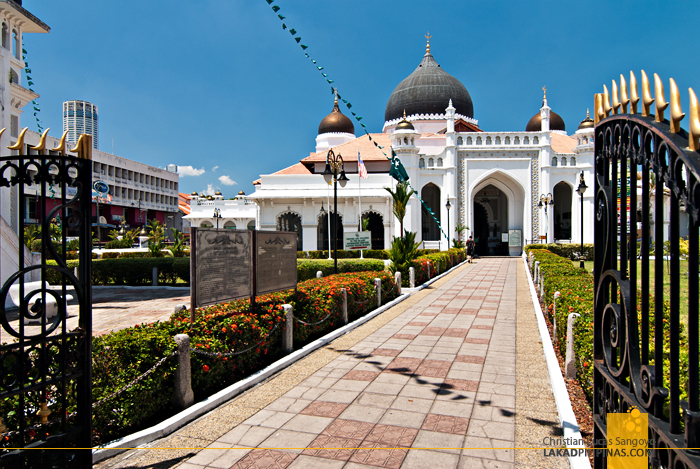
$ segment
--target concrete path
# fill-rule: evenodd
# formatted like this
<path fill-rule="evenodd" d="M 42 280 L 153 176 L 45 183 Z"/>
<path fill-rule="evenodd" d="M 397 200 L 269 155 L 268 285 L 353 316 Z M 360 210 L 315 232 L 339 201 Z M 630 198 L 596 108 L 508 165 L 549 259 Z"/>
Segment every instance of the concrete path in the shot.
<path fill-rule="evenodd" d="M 542 437 L 560 435 L 555 408 L 521 258 L 484 259 L 459 269 L 361 327 L 322 348 L 281 373 L 147 449 L 135 450 L 98 464 L 100 469 L 133 467 L 197 469 L 290 468 L 456 468 L 569 467 L 566 459 L 542 458 L 542 449 L 519 449 L 542 447 Z"/>

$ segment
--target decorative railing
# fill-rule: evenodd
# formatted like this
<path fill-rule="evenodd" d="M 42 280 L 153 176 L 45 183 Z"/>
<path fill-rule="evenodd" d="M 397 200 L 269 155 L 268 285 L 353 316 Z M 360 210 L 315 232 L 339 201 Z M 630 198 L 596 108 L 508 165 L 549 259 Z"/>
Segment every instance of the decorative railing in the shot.
<path fill-rule="evenodd" d="M 614 80 L 611 95 L 604 86 L 604 93 L 595 95 L 595 286 L 594 353 L 595 357 L 594 398 L 595 444 L 600 449 L 608 439 L 606 413 L 624 413 L 635 407 L 648 414 L 649 467 L 700 468 L 700 427 L 698 327 L 698 242 L 700 210 L 700 158 L 698 140 L 700 133 L 700 116 L 696 94 L 690 89 L 690 133 L 679 126 L 683 116 L 679 91 L 674 81 L 670 79 L 671 101 L 666 103 L 662 80 L 655 74 L 655 98 L 651 97 L 649 80 L 642 70 L 642 114 L 636 113 L 639 99 L 635 76 L 631 72 L 629 95 L 625 79 L 621 74 L 620 96 Z M 596 451 L 595 468 L 606 467 L 606 452 Z M 664 119 L 664 112 L 670 104 L 670 119 Z M 655 116 L 649 112 L 655 100 Z"/>

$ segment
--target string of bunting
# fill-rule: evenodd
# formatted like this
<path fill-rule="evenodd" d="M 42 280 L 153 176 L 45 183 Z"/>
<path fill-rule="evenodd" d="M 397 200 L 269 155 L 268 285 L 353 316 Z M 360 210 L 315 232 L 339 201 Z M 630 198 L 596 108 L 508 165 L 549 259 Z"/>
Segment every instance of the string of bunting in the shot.
<path fill-rule="evenodd" d="M 370 135 L 365 124 L 360 121 L 364 118 L 352 110 L 353 104 L 345 99 L 338 93 L 337 97 L 347 108 L 351 114 L 360 125 L 370 141 L 374 144 L 391 163 L 389 174 L 395 179 L 400 182 L 406 182 L 416 197 L 421 203 L 425 209 L 433 218 L 444 237 L 450 241 L 440 222 L 433 211 L 420 196 L 418 191 L 410 184 L 408 175 L 403 165 L 391 147 L 391 158 L 383 151 L 384 147 L 378 144 Z M 275 0 L 265 0 L 282 23 L 282 30 L 288 30 L 296 42 L 304 52 L 304 56 L 309 59 L 331 88 L 331 94 L 336 93 L 336 87 L 331 86 L 334 82 L 325 71 L 324 67 L 319 65 L 317 61 L 311 57 L 307 51 L 309 46 L 301 43 L 302 39 L 295 28 L 290 28 L 285 22 L 286 17 L 279 13 L 281 9 L 278 5 L 274 5 Z"/>
<path fill-rule="evenodd" d="M 26 58 L 27 52 L 23 45 L 22 51 L 22 55 L 25 65 L 25 69 L 24 69 L 26 77 L 27 86 L 30 91 L 34 92 L 33 88 L 32 88 L 34 84 L 31 77 L 31 70 L 28 63 Z M 36 100 L 32 100 L 31 102 L 34 111 L 33 114 L 36 120 L 37 127 L 39 133 L 42 133 L 44 129 L 38 116 L 40 109 L 38 104 Z"/>

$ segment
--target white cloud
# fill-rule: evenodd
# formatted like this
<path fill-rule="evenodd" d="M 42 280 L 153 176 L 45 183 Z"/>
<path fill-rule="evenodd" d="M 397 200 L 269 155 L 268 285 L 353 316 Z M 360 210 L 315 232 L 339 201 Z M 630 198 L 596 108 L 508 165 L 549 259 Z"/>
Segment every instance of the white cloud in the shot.
<path fill-rule="evenodd" d="M 226 175 L 224 175 L 218 178 L 218 179 L 223 185 L 232 186 L 238 184 L 228 176 Z"/>
<path fill-rule="evenodd" d="M 194 168 L 194 167 L 190 165 L 188 166 L 178 166 L 178 174 L 183 177 L 186 176 L 199 176 L 206 172 L 204 168 L 198 169 Z"/>
<path fill-rule="evenodd" d="M 217 166 L 219 165 L 215 166 L 212 168 L 212 172 L 215 172 L 218 168 L 219 170 L 219 166 Z"/>
<path fill-rule="evenodd" d="M 214 195 L 216 191 L 216 189 L 213 184 L 208 184 L 206 190 L 204 190 L 200 193 L 203 195 Z"/>

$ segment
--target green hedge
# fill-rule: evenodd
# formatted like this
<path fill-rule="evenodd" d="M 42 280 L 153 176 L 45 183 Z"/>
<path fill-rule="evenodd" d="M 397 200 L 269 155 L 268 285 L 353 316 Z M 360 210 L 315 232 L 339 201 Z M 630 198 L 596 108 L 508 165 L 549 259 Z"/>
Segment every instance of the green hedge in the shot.
<path fill-rule="evenodd" d="M 547 250 L 559 256 L 567 258 L 571 260 L 579 260 L 579 256 L 581 252 L 581 244 L 572 243 L 560 244 L 553 243 L 551 244 L 530 244 L 525 246 L 524 249 L 527 253 L 532 250 Z M 583 253 L 586 260 L 594 260 L 594 245 L 584 243 L 583 248 Z"/>
<path fill-rule="evenodd" d="M 316 251 L 297 251 L 297 257 L 300 259 L 328 259 L 329 255 L 328 250 L 318 250 Z M 388 259 L 388 252 L 385 250 L 364 250 L 362 256 L 366 259 Z M 338 259 L 360 259 L 360 251 L 337 250 Z"/>
<path fill-rule="evenodd" d="M 450 268 L 466 260 L 466 250 L 453 248 L 448 251 L 426 250 L 418 250 L 424 254 L 418 257 L 407 266 L 406 269 L 401 271 L 402 286 L 408 287 L 410 281 L 408 268 L 413 267 L 415 270 L 415 286 L 418 286 L 437 276 L 438 272 L 435 266 L 440 265 L 439 273 L 441 274 Z M 430 276 L 428 276 L 428 264 L 430 264 Z"/>
<path fill-rule="evenodd" d="M 240 300 L 195 310 L 195 324 L 190 324 L 190 312 L 184 311 L 174 314 L 168 321 L 138 325 L 93 339 L 93 403 L 98 401 L 137 377 L 175 349 L 174 336 L 181 333 L 189 334 L 192 348 L 207 352 L 225 352 L 245 349 L 259 343 L 249 351 L 233 357 L 209 356 L 191 353 L 192 385 L 196 400 L 200 400 L 252 374 L 281 357 L 281 337 L 284 326 L 282 304 L 287 303 L 294 305 L 294 316 L 308 323 L 316 323 L 328 317 L 322 324 L 306 326 L 294 322 L 295 349 L 341 326 L 342 300 L 341 288 L 346 288 L 348 295 L 348 313 L 350 322 L 377 307 L 373 280 L 378 277 L 382 279 L 383 303 L 398 297 L 391 273 L 385 271 L 342 274 L 300 282 L 297 289 L 257 297 L 255 310 L 251 312 L 249 300 Z M 134 386 L 93 411 L 94 445 L 101 444 L 147 427 L 172 415 L 177 411 L 170 402 L 173 390 L 176 359 L 171 357 L 156 371 Z M 0 403 L 0 413 L 5 416 L 9 412 L 4 401 Z M 67 410 L 71 412 L 76 408 L 73 400 Z M 276 326 L 273 334 L 263 339 Z"/>
<path fill-rule="evenodd" d="M 300 281 L 316 278 L 317 271 L 321 271 L 325 277 L 334 274 L 334 261 L 326 259 L 324 260 L 302 259 L 297 259 L 297 280 Z M 339 273 L 370 271 L 383 271 L 385 267 L 384 261 L 376 259 L 338 259 L 338 266 Z"/>

